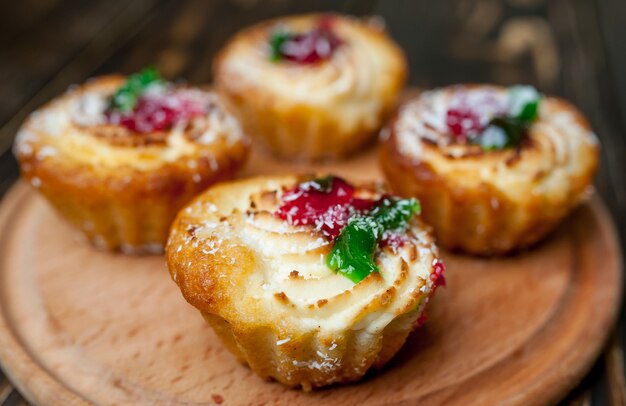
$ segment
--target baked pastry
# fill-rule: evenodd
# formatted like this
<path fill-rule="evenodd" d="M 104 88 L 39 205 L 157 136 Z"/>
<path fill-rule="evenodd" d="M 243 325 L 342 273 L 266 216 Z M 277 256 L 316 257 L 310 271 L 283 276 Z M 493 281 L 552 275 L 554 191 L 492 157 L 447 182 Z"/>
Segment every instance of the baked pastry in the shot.
<path fill-rule="evenodd" d="M 220 184 L 209 189 L 181 211 L 173 225 L 166 252 L 170 273 L 188 302 L 199 309 L 229 350 L 261 377 L 272 378 L 292 387 L 300 386 L 305 390 L 335 383 L 359 380 L 370 368 L 380 368 L 398 351 L 413 328 L 422 322 L 424 307 L 437 286 L 443 284 L 443 264 L 437 259 L 437 251 L 429 232 L 414 214 L 420 209 L 416 200 L 392 197 L 376 185 L 351 185 L 339 178 L 330 176 L 322 178 L 284 176 L 255 178 Z"/>
<path fill-rule="evenodd" d="M 376 25 L 347 16 L 313 14 L 287 17 L 264 22 L 244 30 L 236 35 L 219 54 L 214 63 L 214 74 L 217 89 L 234 108 L 248 133 L 282 158 L 309 160 L 340 157 L 358 149 L 370 141 L 394 107 L 406 76 L 406 62 L 403 53 L 393 41 Z"/>
<path fill-rule="evenodd" d="M 25 122 L 17 135 L 14 152 L 19 161 L 23 177 L 41 192 L 57 210 L 64 217 L 98 247 L 121 250 L 126 253 L 162 252 L 171 223 L 179 209 L 194 196 L 216 181 L 229 178 L 242 164 L 247 154 L 248 145 L 240 126 L 213 91 L 164 82 L 154 69 L 149 68 L 127 78 L 120 76 L 106 76 L 90 80 L 84 85 L 76 87 L 34 112 Z"/>
<path fill-rule="evenodd" d="M 475 254 L 500 254 L 531 245 L 545 235 L 590 193 L 593 176 L 598 164 L 598 142 L 587 121 L 575 107 L 561 99 L 540 95 L 534 88 L 527 86 L 502 87 L 485 85 L 457 85 L 425 92 L 406 103 L 382 134 L 381 163 L 392 189 L 403 196 L 416 196 L 422 203 L 424 220 L 433 226 L 439 244 L 449 249 L 458 249 Z"/>

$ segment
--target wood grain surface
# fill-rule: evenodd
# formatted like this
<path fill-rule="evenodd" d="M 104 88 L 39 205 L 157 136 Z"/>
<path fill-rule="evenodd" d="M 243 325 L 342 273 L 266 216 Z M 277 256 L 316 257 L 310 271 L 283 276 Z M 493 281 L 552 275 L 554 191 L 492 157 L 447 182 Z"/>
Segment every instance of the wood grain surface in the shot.
<path fill-rule="evenodd" d="M 210 61 L 227 38 L 239 29 L 256 21 L 283 14 L 330 10 L 359 15 L 379 15 L 384 18 L 392 35 L 404 49 L 410 62 L 410 84 L 426 88 L 458 82 L 530 83 L 542 91 L 569 99 L 588 116 L 602 143 L 601 169 L 596 179 L 596 188 L 613 217 L 622 238 L 622 252 L 626 246 L 626 85 L 626 54 L 623 50 L 626 36 L 626 0 L 418 0 L 404 1 L 356 0 L 122 0 L 23 0 L 0 2 L 0 194 L 5 193 L 18 177 L 17 164 L 10 150 L 13 137 L 24 118 L 38 106 L 91 76 L 111 72 L 129 73 L 154 62 L 168 78 L 186 78 L 193 83 L 211 82 Z M 626 314 L 622 310 L 619 324 L 603 353 L 587 376 L 562 403 L 570 405 L 626 405 L 624 362 Z M 27 403 L 0 371 L 0 404 L 7 406 L 23 405 Z"/>
<path fill-rule="evenodd" d="M 619 250 L 614 229 L 602 203 L 597 199 L 577 210 L 547 241 L 521 255 L 488 260 L 446 253 L 448 287 L 439 291 L 430 309 L 428 325 L 414 333 L 389 366 L 357 384 L 306 393 L 261 380 L 229 354 L 195 310 L 186 303 L 167 272 L 162 256 L 133 257 L 96 251 L 74 233 L 30 187 L 19 183 L 8 195 L 0 210 L 0 228 L 5 230 L 0 239 L 0 357 L 2 365 L 28 399 L 36 403 L 65 405 L 80 404 L 278 404 L 309 405 L 324 401 L 335 404 L 365 404 L 536 405 L 553 403 L 563 398 L 583 377 L 601 350 L 618 312 L 622 280 Z M 374 150 L 344 162 L 322 167 L 340 174 L 371 179 L 380 176 Z M 278 163 L 257 150 L 243 175 L 292 171 L 309 172 L 321 168 Z"/>

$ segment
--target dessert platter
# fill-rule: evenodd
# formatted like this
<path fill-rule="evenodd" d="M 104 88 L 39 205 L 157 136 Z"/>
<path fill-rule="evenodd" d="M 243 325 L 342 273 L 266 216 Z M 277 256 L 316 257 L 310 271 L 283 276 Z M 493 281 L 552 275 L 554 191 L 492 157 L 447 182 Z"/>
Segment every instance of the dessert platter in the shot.
<path fill-rule="evenodd" d="M 38 404 L 417 404 L 552 404 L 563 398 L 582 378 L 599 355 L 616 318 L 621 299 L 622 264 L 613 223 L 591 186 L 598 163 L 598 141 L 582 114 L 567 101 L 543 95 L 530 86 L 456 85 L 424 91 L 403 90 L 407 69 L 404 55 L 380 26 L 348 16 L 318 14 L 278 18 L 243 30 L 230 40 L 214 60 L 215 84 L 202 87 L 164 80 L 153 67 L 128 76 L 112 75 L 89 80 L 35 111 L 18 132 L 14 149 L 24 179 L 6 195 L 0 208 L 0 364 L 27 399 Z"/>

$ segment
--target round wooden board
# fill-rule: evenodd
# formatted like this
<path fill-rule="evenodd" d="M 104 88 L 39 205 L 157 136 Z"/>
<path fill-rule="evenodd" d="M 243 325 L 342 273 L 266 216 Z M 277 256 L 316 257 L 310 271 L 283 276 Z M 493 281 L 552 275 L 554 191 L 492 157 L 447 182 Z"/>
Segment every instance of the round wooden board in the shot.
<path fill-rule="evenodd" d="M 170 279 L 162 257 L 135 257 L 99 252 L 77 238 L 73 231 L 53 212 L 46 202 L 24 184 L 17 184 L 4 201 L 0 214 L 0 356 L 3 367 L 27 398 L 40 404 L 214 404 L 318 404 L 325 401 L 334 405 L 407 403 L 460 405 L 487 404 L 528 405 L 554 403 L 576 385 L 598 355 L 618 312 L 622 285 L 621 260 L 614 229 L 605 208 L 597 198 L 576 211 L 546 242 L 518 256 L 487 260 L 446 253 L 448 287 L 439 290 L 430 308 L 428 324 L 414 333 L 388 367 L 365 378 L 361 383 L 306 393 L 261 380 L 228 353 L 196 311 L 185 302 L 175 284 Z M 339 164 L 325 165 L 324 169 L 353 177 L 380 178 L 374 150 Z M 242 176 L 259 173 L 277 173 L 320 169 L 277 163 L 256 151 Z"/>

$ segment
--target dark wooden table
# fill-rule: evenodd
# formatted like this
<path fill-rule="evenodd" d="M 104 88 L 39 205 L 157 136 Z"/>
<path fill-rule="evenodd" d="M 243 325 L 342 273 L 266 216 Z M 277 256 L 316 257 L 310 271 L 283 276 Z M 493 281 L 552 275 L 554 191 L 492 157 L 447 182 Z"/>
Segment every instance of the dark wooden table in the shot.
<path fill-rule="evenodd" d="M 211 59 L 228 37 L 243 26 L 277 15 L 324 10 L 331 10 L 358 15 L 382 15 L 391 33 L 406 51 L 411 68 L 410 85 L 430 87 L 458 82 L 531 83 L 542 91 L 570 99 L 586 113 L 602 142 L 602 163 L 595 187 L 609 207 L 624 241 L 626 226 L 626 90 L 626 51 L 626 0 L 444 0 L 440 1 L 292 0 L 107 0 L 24 0 L 0 2 L 0 195 L 18 178 L 18 167 L 10 151 L 13 136 L 27 114 L 74 83 L 80 83 L 90 76 L 117 71 L 128 73 L 154 62 L 167 78 L 183 77 L 194 83 L 211 82 Z M 622 311 L 620 323 L 602 356 L 588 375 L 562 404 L 626 405 L 624 371 L 625 319 Z M 14 405 L 27 403 L 0 372 L 0 405 Z"/>

